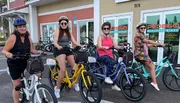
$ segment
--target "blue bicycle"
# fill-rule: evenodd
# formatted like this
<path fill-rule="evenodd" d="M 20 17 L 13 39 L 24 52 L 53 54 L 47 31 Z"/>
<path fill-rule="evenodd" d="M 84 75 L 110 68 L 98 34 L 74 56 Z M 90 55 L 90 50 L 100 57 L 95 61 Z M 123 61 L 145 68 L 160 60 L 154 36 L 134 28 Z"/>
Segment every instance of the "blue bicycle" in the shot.
<path fill-rule="evenodd" d="M 142 100 L 145 96 L 147 91 L 146 88 L 144 77 L 137 71 L 132 69 L 128 69 L 125 63 L 121 60 L 123 58 L 121 57 L 120 57 L 117 64 L 112 71 L 112 74 L 110 76 L 111 79 L 120 87 L 123 94 L 126 98 L 132 101 L 138 101 Z M 106 77 L 105 73 L 106 75 L 107 70 L 106 66 L 102 63 L 97 62 L 95 57 L 91 57 L 91 60 L 89 60 L 88 66 L 87 68 L 94 73 L 101 82 L 102 83 Z M 125 52 L 121 50 L 118 50 L 116 49 L 117 50 L 120 55 L 124 55 Z M 115 48 L 109 48 L 111 49 L 115 49 Z M 122 70 L 123 72 L 120 71 Z"/>

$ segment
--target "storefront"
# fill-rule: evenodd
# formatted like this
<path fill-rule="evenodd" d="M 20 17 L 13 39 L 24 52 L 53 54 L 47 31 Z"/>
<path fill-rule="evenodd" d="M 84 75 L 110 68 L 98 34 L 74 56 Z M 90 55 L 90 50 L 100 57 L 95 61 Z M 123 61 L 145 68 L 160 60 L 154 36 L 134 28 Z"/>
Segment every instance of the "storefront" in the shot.
<path fill-rule="evenodd" d="M 174 7 L 172 8 L 164 8 L 160 9 L 146 10 L 141 12 L 142 17 L 142 21 L 147 23 L 148 25 L 147 30 L 146 32 L 149 38 L 149 39 L 162 42 L 162 43 L 169 44 L 171 43 L 173 46 L 173 52 L 174 50 L 177 54 L 178 55 L 176 59 L 176 63 L 180 63 L 180 59 L 178 59 L 180 54 L 179 53 L 180 49 L 179 45 L 180 25 L 180 7 Z M 150 54 L 152 58 L 153 56 L 152 60 L 156 62 L 156 61 L 160 61 L 165 54 L 163 50 L 163 48 L 155 48 L 151 47 L 150 50 Z"/>
<path fill-rule="evenodd" d="M 180 59 L 178 59 L 180 56 L 180 46 L 179 48 L 180 40 L 179 36 L 180 32 L 180 6 L 179 8 L 180 1 L 178 0 L 171 1 L 167 0 L 114 0 L 100 0 L 100 18 L 102 22 L 99 24 L 101 24 L 106 21 L 110 22 L 112 26 L 110 33 L 114 37 L 117 44 L 120 45 L 124 42 L 129 42 L 132 46 L 134 49 L 134 39 L 133 39 L 137 31 L 136 30 L 136 25 L 140 22 L 144 22 L 148 24 L 148 26 L 146 32 L 146 36 L 150 39 L 155 41 L 159 41 L 166 44 L 171 43 L 173 44 L 173 51 L 177 52 L 177 56 L 176 61 L 179 65 Z M 160 48 L 150 47 L 149 53 L 153 61 L 156 62 L 160 61 L 164 55 L 164 51 L 163 48 Z"/>

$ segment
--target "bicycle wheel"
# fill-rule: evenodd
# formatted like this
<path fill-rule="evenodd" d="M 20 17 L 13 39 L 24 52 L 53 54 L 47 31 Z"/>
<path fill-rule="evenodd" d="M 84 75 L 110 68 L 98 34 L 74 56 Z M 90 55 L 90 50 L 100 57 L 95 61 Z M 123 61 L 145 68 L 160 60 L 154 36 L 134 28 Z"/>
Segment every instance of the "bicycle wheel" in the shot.
<path fill-rule="evenodd" d="M 162 76 L 164 77 L 162 77 L 164 85 L 169 89 L 173 91 L 180 91 L 180 77 L 179 79 L 180 75 L 180 71 L 179 67 L 175 67 L 174 70 L 178 77 L 177 79 L 175 75 L 174 75 L 169 67 L 167 67 L 164 71 Z"/>
<path fill-rule="evenodd" d="M 58 103 L 57 100 L 57 99 L 52 89 L 46 85 L 44 84 L 39 84 L 37 87 L 37 91 L 39 95 L 41 102 L 42 103 Z M 36 92 L 34 90 L 32 97 L 32 103 L 39 103 L 38 100 Z"/>
<path fill-rule="evenodd" d="M 119 82 L 123 95 L 129 100 L 134 101 L 138 101 L 142 100 L 145 96 L 147 91 L 144 77 L 137 71 L 132 69 L 128 69 L 126 70 L 127 74 L 124 73 L 124 71 L 120 77 Z M 128 83 L 126 76 L 126 74 L 128 78 L 129 80 L 129 81 Z"/>
<path fill-rule="evenodd" d="M 87 103 L 100 103 L 100 102 L 102 98 L 102 89 L 100 84 L 98 80 L 94 74 L 90 72 L 84 72 L 84 74 L 85 84 L 84 82 L 81 74 L 81 77 L 79 79 L 80 89 L 80 93 L 83 100 Z M 87 85 L 88 88 L 87 89 L 85 85 L 86 83 Z"/>
<path fill-rule="evenodd" d="M 49 66 L 49 72 L 48 70 L 49 74 L 48 72 L 49 76 L 49 80 L 51 87 L 55 88 L 54 87 L 56 86 L 58 77 L 58 73 L 60 69 L 59 70 L 59 66 Z M 63 84 L 65 83 L 61 83 L 60 91 L 61 90 L 62 91 L 65 85 Z"/>

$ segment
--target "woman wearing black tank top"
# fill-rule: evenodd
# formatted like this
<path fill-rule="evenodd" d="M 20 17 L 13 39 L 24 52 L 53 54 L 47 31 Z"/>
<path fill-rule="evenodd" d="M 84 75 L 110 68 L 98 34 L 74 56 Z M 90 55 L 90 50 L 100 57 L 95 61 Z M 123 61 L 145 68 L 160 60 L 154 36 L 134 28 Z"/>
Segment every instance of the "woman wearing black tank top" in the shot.
<path fill-rule="evenodd" d="M 69 21 L 67 17 L 63 16 L 62 15 L 59 19 L 59 28 L 55 30 L 54 41 L 55 48 L 54 51 L 54 55 L 56 58 L 56 59 L 58 62 L 61 69 L 60 69 L 57 82 L 57 87 L 56 85 L 54 89 L 56 97 L 59 98 L 60 98 L 60 88 L 61 82 L 65 74 L 66 68 L 66 57 L 68 62 L 69 63 L 72 69 L 75 65 L 74 57 L 72 51 L 69 50 L 71 49 L 67 49 L 70 47 L 68 43 L 70 42 L 68 41 L 72 41 L 72 43 L 76 46 L 81 46 L 80 44 L 76 42 L 73 36 L 70 32 L 68 27 L 68 23 Z M 78 91 L 79 91 L 79 87 L 78 83 L 74 85 L 75 90 Z"/>
<path fill-rule="evenodd" d="M 7 61 L 7 62 L 9 69 L 10 74 L 13 81 L 13 94 L 12 92 L 14 103 L 19 103 L 19 95 L 20 95 L 19 91 L 16 91 L 15 88 L 19 86 L 20 86 L 21 82 L 20 81 L 21 73 L 23 73 L 27 65 L 27 59 L 29 58 L 23 59 L 18 59 L 16 60 L 12 59 L 13 55 L 20 53 L 20 55 L 22 55 L 28 53 L 39 53 L 42 51 L 36 51 L 36 50 L 32 48 L 32 41 L 28 31 L 27 32 L 26 26 L 26 22 L 25 20 L 21 18 L 16 18 L 18 19 L 15 19 L 13 24 L 15 28 L 15 31 L 11 34 L 6 43 L 2 51 L 3 54 L 8 58 Z"/>

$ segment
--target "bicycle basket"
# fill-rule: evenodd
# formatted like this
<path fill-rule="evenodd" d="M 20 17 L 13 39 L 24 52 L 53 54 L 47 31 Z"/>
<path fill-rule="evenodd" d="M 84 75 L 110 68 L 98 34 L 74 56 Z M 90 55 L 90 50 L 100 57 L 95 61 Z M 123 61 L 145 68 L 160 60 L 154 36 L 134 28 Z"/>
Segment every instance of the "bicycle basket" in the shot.
<path fill-rule="evenodd" d="M 123 58 L 123 62 L 124 62 L 126 66 L 130 66 L 132 64 L 133 60 L 133 53 L 131 52 L 124 52 Z"/>
<path fill-rule="evenodd" d="M 74 55 L 75 63 L 79 64 L 77 63 L 87 63 L 88 61 L 88 53 L 85 51 L 77 51 L 77 53 L 76 51 Z"/>
<path fill-rule="evenodd" d="M 44 70 L 44 66 L 42 61 L 40 57 L 32 57 L 28 59 L 27 62 L 27 68 L 26 68 L 28 73 L 30 74 L 34 74 L 39 72 L 43 72 Z"/>

